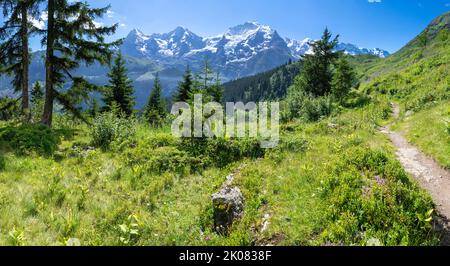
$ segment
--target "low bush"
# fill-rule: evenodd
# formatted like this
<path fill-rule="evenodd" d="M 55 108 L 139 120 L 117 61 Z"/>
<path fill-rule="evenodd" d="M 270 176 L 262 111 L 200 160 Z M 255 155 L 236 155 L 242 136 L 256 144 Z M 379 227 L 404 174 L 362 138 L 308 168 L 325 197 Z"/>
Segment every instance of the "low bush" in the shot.
<path fill-rule="evenodd" d="M 303 119 L 308 122 L 315 122 L 325 117 L 327 117 L 332 113 L 333 105 L 331 97 L 321 97 L 313 98 L 308 96 L 301 92 L 290 93 L 283 106 L 282 117 L 282 121 L 288 121 L 297 118 Z"/>
<path fill-rule="evenodd" d="M 140 141 L 139 145 L 142 145 L 150 149 L 151 149 L 170 146 L 175 146 L 179 143 L 179 139 L 168 133 L 155 133 L 150 136 L 147 137 Z"/>
<path fill-rule="evenodd" d="M 7 145 L 9 148 L 14 150 L 16 154 L 21 155 L 28 155 L 34 152 L 40 155 L 49 156 L 53 155 L 57 148 L 60 141 L 59 135 L 49 128 L 43 125 L 26 124 L 18 127 L 7 127 L 0 129 L 0 141 Z"/>
<path fill-rule="evenodd" d="M 161 174 L 167 172 L 172 172 L 181 173 L 188 169 L 191 172 L 200 171 L 203 167 L 203 161 L 198 157 L 189 156 L 189 154 L 184 151 L 179 150 L 175 147 L 167 147 L 162 147 L 154 149 L 150 151 L 145 147 L 138 147 L 134 149 L 130 149 L 124 152 L 123 158 L 129 167 L 141 167 L 145 172 Z"/>
<path fill-rule="evenodd" d="M 364 93 L 360 92 L 356 90 L 352 90 L 349 94 L 344 101 L 342 105 L 347 108 L 357 108 L 362 107 L 370 103 L 371 99 L 370 96 Z"/>
<path fill-rule="evenodd" d="M 286 150 L 292 152 L 303 152 L 307 150 L 309 145 L 309 142 L 305 139 L 296 135 L 289 135 L 289 136 L 281 138 L 281 142 L 279 147 L 284 150 Z"/>
<path fill-rule="evenodd" d="M 114 144 L 120 148 L 120 147 L 129 143 L 133 141 L 135 136 L 136 130 L 135 122 L 131 119 L 126 119 L 118 116 L 113 113 L 105 113 L 100 115 L 95 119 L 90 133 L 92 140 L 92 145 L 100 148 L 104 150 L 109 150 L 112 144 Z"/>
<path fill-rule="evenodd" d="M 321 236 L 323 242 L 328 243 L 350 245 L 369 245 L 374 242 L 383 245 L 416 245 L 435 244 L 436 239 L 432 230 L 432 218 L 434 207 L 431 198 L 410 182 L 407 175 L 399 163 L 388 156 L 383 152 L 358 147 L 347 151 L 335 168 L 334 174 L 325 181 L 322 190 L 322 196 L 330 203 L 327 212 L 329 223 Z"/>
<path fill-rule="evenodd" d="M 180 149 L 186 151 L 192 156 L 200 158 L 207 164 L 211 166 L 223 167 L 235 161 L 245 158 L 258 158 L 264 156 L 264 149 L 261 148 L 259 140 L 250 138 L 237 139 L 215 138 L 211 139 L 203 138 L 192 138 L 187 139 L 183 139 L 179 146 Z"/>
<path fill-rule="evenodd" d="M 305 100 L 301 109 L 301 115 L 306 121 L 311 122 L 319 121 L 321 119 L 330 115 L 332 111 L 332 102 L 330 98 L 328 97 L 320 97 L 318 98 L 312 99 L 308 98 Z"/>

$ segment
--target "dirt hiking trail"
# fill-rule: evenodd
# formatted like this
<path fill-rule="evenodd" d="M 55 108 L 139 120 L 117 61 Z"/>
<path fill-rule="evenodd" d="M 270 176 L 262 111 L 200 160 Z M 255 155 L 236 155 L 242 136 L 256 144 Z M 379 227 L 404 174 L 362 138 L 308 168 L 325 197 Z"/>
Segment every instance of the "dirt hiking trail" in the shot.
<path fill-rule="evenodd" d="M 414 177 L 422 188 L 428 191 L 436 205 L 437 213 L 438 213 L 437 222 L 435 225 L 437 230 L 442 233 L 442 245 L 450 246 L 450 172 L 441 167 L 431 158 L 426 155 L 417 148 L 409 143 L 400 133 L 392 131 L 391 132 L 390 125 L 385 126 L 379 130 L 388 136 L 396 148 L 396 153 L 397 157 L 407 172 L 413 177 Z M 398 119 L 400 115 L 400 109 L 396 104 L 392 104 L 394 118 Z"/>

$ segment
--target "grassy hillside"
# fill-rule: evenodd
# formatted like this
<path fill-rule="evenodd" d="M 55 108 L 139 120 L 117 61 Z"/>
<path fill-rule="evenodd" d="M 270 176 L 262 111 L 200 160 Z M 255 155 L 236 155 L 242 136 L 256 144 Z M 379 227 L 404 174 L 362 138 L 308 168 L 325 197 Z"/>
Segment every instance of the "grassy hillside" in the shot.
<path fill-rule="evenodd" d="M 391 100 L 400 104 L 402 111 L 402 120 L 397 127 L 402 130 L 411 142 L 417 145 L 425 152 L 436 159 L 443 166 L 449 169 L 450 139 L 449 129 L 450 115 L 448 108 L 450 104 L 450 39 L 448 32 L 450 25 L 450 12 L 434 20 L 422 34 L 422 41 L 417 37 L 397 53 L 386 59 L 369 62 L 359 65 L 359 69 L 366 73 L 367 82 L 362 84 L 361 90 L 369 94 L 380 95 L 387 95 Z"/>
<path fill-rule="evenodd" d="M 116 144 L 108 151 L 91 147 L 90 129 L 76 125 L 76 132 L 60 132 L 61 141 L 53 156 L 42 156 L 39 149 L 29 153 L 20 153 L 12 147 L 17 144 L 3 140 L 4 166 L 0 173 L 0 245 L 65 245 L 69 244 L 96 245 L 246 245 L 265 244 L 288 245 L 312 245 L 347 244 L 424 245 L 437 243 L 428 218 L 433 207 L 430 198 L 412 183 L 393 156 L 389 144 L 375 129 L 385 119 L 390 111 L 388 101 L 381 98 L 360 109 L 346 111 L 318 123 L 306 124 L 296 122 L 285 125 L 282 132 L 282 143 L 277 149 L 261 152 L 249 141 L 218 140 L 204 143 L 182 143 L 171 136 L 168 129 L 154 130 L 139 124 L 135 137 Z M 218 190 L 228 174 L 240 167 L 234 183 L 242 189 L 245 199 L 244 217 L 234 225 L 230 235 L 225 236 L 214 233 L 213 226 L 211 195 Z M 264 219 L 271 222 L 267 230 L 262 230 Z M 197 153 L 202 150 L 200 161 Z"/>

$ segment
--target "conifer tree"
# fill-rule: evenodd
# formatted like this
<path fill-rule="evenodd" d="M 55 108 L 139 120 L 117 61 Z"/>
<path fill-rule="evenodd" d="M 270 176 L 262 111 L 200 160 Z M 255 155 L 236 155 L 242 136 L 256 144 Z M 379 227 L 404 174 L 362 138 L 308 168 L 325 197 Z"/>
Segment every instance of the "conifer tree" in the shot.
<path fill-rule="evenodd" d="M 323 96 L 330 94 L 332 89 L 331 83 L 333 77 L 333 73 L 331 68 L 333 63 L 338 57 L 338 53 L 334 51 L 335 48 L 338 43 L 338 35 L 333 40 L 331 32 L 326 28 L 321 39 L 321 40 L 311 43 L 313 54 L 305 55 L 304 60 L 304 65 L 302 73 L 299 79 L 297 79 L 295 84 L 297 88 L 314 97 Z"/>
<path fill-rule="evenodd" d="M 144 112 L 144 117 L 153 127 L 157 127 L 161 125 L 166 115 L 166 111 L 164 101 L 161 96 L 162 88 L 158 73 L 156 75 L 152 91 L 151 92 L 146 106 Z"/>
<path fill-rule="evenodd" d="M 46 75 L 45 86 L 45 99 L 44 110 L 42 118 L 42 123 L 48 126 L 52 126 L 53 108 L 55 99 L 64 106 L 64 108 L 72 113 L 77 117 L 82 118 L 80 111 L 75 105 L 79 99 L 73 99 L 73 96 L 80 96 L 80 92 L 83 92 L 83 99 L 90 94 L 82 90 L 90 90 L 94 88 L 81 77 L 72 76 L 71 71 L 79 67 L 83 61 L 87 66 L 96 62 L 104 65 L 110 62 L 113 52 L 112 48 L 121 42 L 106 43 L 105 37 L 114 33 L 117 28 L 117 24 L 110 26 L 99 26 L 96 20 L 101 17 L 108 11 L 109 7 L 101 8 L 91 8 L 87 2 L 64 0 L 47 0 L 47 8 L 48 18 L 46 34 L 42 42 L 46 47 L 46 57 L 45 62 Z M 73 84 L 71 94 L 59 90 L 67 80 L 71 80 Z"/>
<path fill-rule="evenodd" d="M 107 111 L 111 110 L 114 103 L 117 105 L 118 111 L 122 113 L 127 116 L 130 116 L 133 112 L 135 101 L 133 94 L 134 94 L 134 89 L 132 85 L 132 81 L 127 77 L 127 70 L 125 65 L 125 61 L 121 53 L 118 53 L 113 66 L 110 71 L 108 75 L 109 79 L 109 84 L 110 85 L 106 86 L 105 96 L 103 100 L 105 104 L 105 108 Z"/>
<path fill-rule="evenodd" d="M 334 97 L 341 102 L 348 93 L 354 84 L 355 80 L 355 75 L 350 65 L 344 56 L 341 56 L 337 61 L 335 65 L 335 72 L 333 77 L 332 86 L 332 92 Z"/>
<path fill-rule="evenodd" d="M 35 83 L 32 88 L 31 93 L 31 102 L 33 106 L 40 101 L 42 101 L 44 96 L 43 88 L 42 87 L 40 82 L 35 82 Z"/>
<path fill-rule="evenodd" d="M 223 97 L 224 89 L 221 83 L 220 74 L 218 71 L 216 74 L 215 83 L 207 88 L 208 95 L 211 99 L 212 101 L 220 103 L 221 102 Z"/>
<path fill-rule="evenodd" d="M 198 90 L 207 91 L 208 88 L 211 83 L 214 79 L 214 72 L 211 67 L 208 59 L 207 56 L 204 60 L 203 65 L 200 71 L 196 76 L 196 79 L 198 82 L 197 86 L 199 86 Z"/>
<path fill-rule="evenodd" d="M 0 40 L 2 43 L 0 46 L 0 62 L 3 67 L 0 71 L 13 76 L 12 84 L 16 92 L 21 92 L 21 110 L 22 114 L 27 122 L 31 117 L 29 106 L 29 66 L 30 62 L 29 41 L 29 36 L 40 31 L 31 23 L 30 18 L 35 19 L 39 16 L 39 3 L 44 0 L 0 0 L 0 5 L 3 10 L 4 24 L 0 29 Z"/>
<path fill-rule="evenodd" d="M 174 97 L 174 101 L 177 102 L 188 102 L 192 97 L 193 83 L 193 77 L 190 69 L 188 65 L 182 81 L 178 84 L 178 89 Z"/>
<path fill-rule="evenodd" d="M 40 119 L 38 118 L 42 115 L 44 100 L 44 94 L 43 89 L 40 82 L 36 82 L 33 86 L 30 94 L 31 96 L 31 112 L 33 121 L 36 119 Z"/>

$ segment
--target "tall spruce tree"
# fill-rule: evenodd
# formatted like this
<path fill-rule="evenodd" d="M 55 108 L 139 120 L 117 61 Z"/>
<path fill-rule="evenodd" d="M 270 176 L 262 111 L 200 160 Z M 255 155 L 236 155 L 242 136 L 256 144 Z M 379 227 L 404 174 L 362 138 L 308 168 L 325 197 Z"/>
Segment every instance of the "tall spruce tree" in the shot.
<path fill-rule="evenodd" d="M 174 101 L 177 102 L 187 102 L 192 98 L 193 84 L 193 78 L 192 73 L 189 67 L 190 66 L 188 66 L 183 77 L 183 80 L 178 84 L 178 88 L 176 93 L 174 97 Z"/>
<path fill-rule="evenodd" d="M 338 35 L 333 39 L 330 31 L 326 28 L 322 36 L 321 40 L 311 43 L 313 53 L 304 56 L 304 64 L 302 73 L 300 78 L 296 79 L 296 88 L 302 90 L 306 93 L 314 97 L 329 95 L 333 89 L 331 84 L 333 76 L 332 67 L 333 62 L 338 58 L 339 54 L 334 51 L 335 48 L 338 43 Z"/>
<path fill-rule="evenodd" d="M 197 83 L 198 88 L 196 89 L 206 92 L 211 83 L 214 79 L 214 72 L 211 67 L 211 66 L 207 57 L 205 57 L 202 68 L 196 76 Z"/>
<path fill-rule="evenodd" d="M 104 15 L 108 11 L 109 7 L 101 8 L 91 8 L 87 2 L 83 2 L 66 0 L 47 0 L 47 10 L 48 18 L 46 34 L 43 40 L 43 44 L 46 45 L 46 59 L 45 67 L 46 71 L 45 90 L 45 98 L 44 111 L 42 117 L 42 123 L 48 126 L 52 126 L 53 111 L 53 107 L 55 99 L 63 105 L 65 109 L 78 117 L 82 117 L 80 110 L 74 105 L 79 99 L 74 100 L 72 96 L 80 96 L 80 92 L 85 99 L 89 94 L 85 91 L 96 88 L 85 81 L 82 77 L 72 76 L 71 71 L 79 67 L 83 61 L 87 66 L 96 62 L 104 65 L 110 62 L 113 52 L 112 48 L 120 43 L 119 41 L 108 43 L 105 41 L 105 37 L 114 33 L 117 28 L 117 24 L 110 26 L 99 26 L 96 20 Z M 68 80 L 72 80 L 73 84 L 71 92 L 64 92 L 58 89 Z"/>
<path fill-rule="evenodd" d="M 165 104 L 161 94 L 162 92 L 162 88 L 158 73 L 156 74 L 152 91 L 151 92 L 146 106 L 144 112 L 144 117 L 152 126 L 157 127 L 161 125 L 166 115 Z"/>
<path fill-rule="evenodd" d="M 39 3 L 44 0 L 0 0 L 0 5 L 3 10 L 4 24 L 0 29 L 0 39 L 2 43 L 0 46 L 0 63 L 3 67 L 0 71 L 13 76 L 12 84 L 16 92 L 21 92 L 21 110 L 22 114 L 27 121 L 32 117 L 29 109 L 29 66 L 30 62 L 29 41 L 29 36 L 40 31 L 31 23 L 30 18 L 37 19 L 39 12 Z"/>
<path fill-rule="evenodd" d="M 133 112 L 135 101 L 133 94 L 134 94 L 134 89 L 132 85 L 132 81 L 127 77 L 127 70 L 125 65 L 125 61 L 121 53 L 119 52 L 115 60 L 114 65 L 111 69 L 108 75 L 109 79 L 109 84 L 106 88 L 105 95 L 103 99 L 105 106 L 106 110 L 110 111 L 114 104 L 116 105 L 120 112 L 129 117 Z"/>
<path fill-rule="evenodd" d="M 220 103 L 221 102 L 222 102 L 224 92 L 224 88 L 222 85 L 219 72 L 217 72 L 216 75 L 214 82 L 214 84 L 210 85 L 207 89 L 208 95 L 211 99 L 212 101 Z"/>
<path fill-rule="evenodd" d="M 353 86 L 355 82 L 355 74 L 352 68 L 349 63 L 343 55 L 336 61 L 335 68 L 335 72 L 333 77 L 332 86 L 332 93 L 335 98 L 341 102 L 346 97 L 350 90 Z"/>

